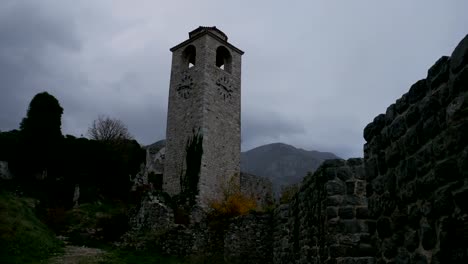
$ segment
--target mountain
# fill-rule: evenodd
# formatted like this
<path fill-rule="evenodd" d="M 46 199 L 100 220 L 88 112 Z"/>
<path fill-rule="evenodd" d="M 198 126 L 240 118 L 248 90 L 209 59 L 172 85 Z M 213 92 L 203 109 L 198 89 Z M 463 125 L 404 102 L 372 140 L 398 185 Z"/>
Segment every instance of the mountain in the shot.
<path fill-rule="evenodd" d="M 306 176 L 308 172 L 312 172 L 316 170 L 324 160 L 340 158 L 334 154 L 329 152 L 311 151 L 304 150 L 293 146 L 282 143 L 274 143 L 261 146 L 245 152 L 241 152 L 241 171 L 245 173 L 251 174 L 269 179 L 272 183 L 274 194 L 279 195 L 282 186 L 298 183 Z M 144 147 L 147 149 L 147 163 L 146 167 L 151 168 L 155 171 L 163 171 L 162 160 L 165 152 L 160 150 L 165 146 L 165 139 Z"/>
<path fill-rule="evenodd" d="M 333 153 L 314 151 L 309 151 L 297 148 L 293 146 L 282 143 L 274 143 L 272 144 L 264 145 L 245 152 L 241 152 L 241 171 L 270 179 L 273 184 L 273 191 L 278 195 L 282 186 L 288 185 L 300 182 L 308 172 L 315 171 L 324 160 L 340 158 Z"/>

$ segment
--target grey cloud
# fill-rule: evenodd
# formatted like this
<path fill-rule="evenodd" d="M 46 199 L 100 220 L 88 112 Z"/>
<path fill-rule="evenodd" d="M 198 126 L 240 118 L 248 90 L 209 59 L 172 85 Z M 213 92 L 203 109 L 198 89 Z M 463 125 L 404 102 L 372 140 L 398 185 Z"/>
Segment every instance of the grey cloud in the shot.
<path fill-rule="evenodd" d="M 361 1 L 253 1 L 236 5 L 212 0 L 157 3 L 153 1 L 130 2 L 110 1 L 32 1 L 3 1 L 0 13 L 0 131 L 16 128 L 26 112 L 27 104 L 36 93 L 46 90 L 58 98 L 64 109 L 62 132 L 77 135 L 85 134 L 93 119 L 102 114 L 121 119 L 140 143 L 148 144 L 165 137 L 165 130 L 171 56 L 169 48 L 186 39 L 188 32 L 200 25 L 215 25 L 226 33 L 233 44 L 244 50 L 242 74 L 242 145 L 243 151 L 262 144 L 280 141 L 310 150 L 331 151 L 342 157 L 361 156 L 363 143 L 362 130 L 376 115 L 385 111 L 386 107 L 408 90 L 411 84 L 424 77 L 428 68 L 442 55 L 449 55 L 458 42 L 466 33 L 468 2 L 413 1 L 398 0 L 389 2 Z"/>
<path fill-rule="evenodd" d="M 1 95 L 0 104 L 0 129 L 4 130 L 17 128 L 20 121 L 25 114 L 27 106 L 33 95 L 44 90 L 51 90 L 56 84 L 53 77 L 59 68 L 64 67 L 63 62 L 59 60 L 59 53 L 78 50 L 81 42 L 77 39 L 72 22 L 68 23 L 64 17 L 49 15 L 47 10 L 33 2 L 7 1 L 0 11 L 0 88 Z M 50 55 L 51 50 L 56 52 Z"/>

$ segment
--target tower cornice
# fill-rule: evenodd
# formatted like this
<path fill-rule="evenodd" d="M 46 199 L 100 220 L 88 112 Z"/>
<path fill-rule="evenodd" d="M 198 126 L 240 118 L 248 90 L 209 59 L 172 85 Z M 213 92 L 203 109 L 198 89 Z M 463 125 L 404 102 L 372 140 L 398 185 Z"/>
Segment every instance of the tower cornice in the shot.
<path fill-rule="evenodd" d="M 235 51 L 241 55 L 245 54 L 244 53 L 244 52 L 228 42 L 224 39 L 209 30 L 201 30 L 199 33 L 190 35 L 190 33 L 194 33 L 197 30 L 199 30 L 199 28 L 189 33 L 190 38 L 175 46 L 170 49 L 171 52 L 173 52 L 180 48 L 197 39 L 205 35 L 209 35 L 225 45 L 234 51 Z M 223 32 L 217 29 L 219 33 L 220 32 L 224 35 L 226 34 L 222 33 Z M 226 38 L 227 40 L 227 35 Z"/>

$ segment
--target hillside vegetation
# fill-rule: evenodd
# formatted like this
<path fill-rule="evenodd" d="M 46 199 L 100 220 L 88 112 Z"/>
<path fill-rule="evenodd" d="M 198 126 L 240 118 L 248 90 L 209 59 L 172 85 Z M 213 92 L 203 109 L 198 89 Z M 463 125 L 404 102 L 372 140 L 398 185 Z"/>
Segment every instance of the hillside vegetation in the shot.
<path fill-rule="evenodd" d="M 35 215 L 34 210 L 36 200 L 29 198 L 20 198 L 15 196 L 10 193 L 4 191 L 0 191 L 0 263 L 41 263 L 53 253 L 57 253 L 62 251 L 62 243 L 56 238 L 54 233 L 49 230 Z"/>

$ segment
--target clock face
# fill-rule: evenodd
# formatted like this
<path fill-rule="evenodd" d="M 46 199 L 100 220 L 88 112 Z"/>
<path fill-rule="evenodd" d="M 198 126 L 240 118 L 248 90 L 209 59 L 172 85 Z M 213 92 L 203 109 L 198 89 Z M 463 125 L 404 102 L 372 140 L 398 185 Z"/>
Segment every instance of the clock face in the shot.
<path fill-rule="evenodd" d="M 216 85 L 218 86 L 218 92 L 221 97 L 226 101 L 231 99 L 233 91 L 232 85 L 229 80 L 230 79 L 225 76 L 220 78 L 216 81 Z"/>
<path fill-rule="evenodd" d="M 187 74 L 184 74 L 182 78 L 180 83 L 178 84 L 177 89 L 176 89 L 179 96 L 185 99 L 189 98 L 194 85 L 193 80 L 191 76 Z"/>

